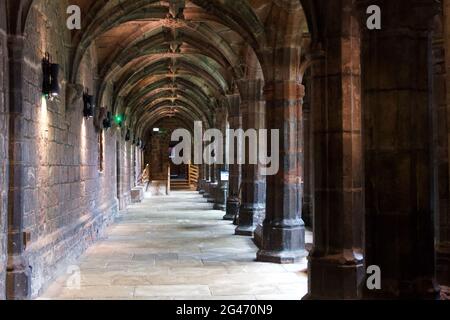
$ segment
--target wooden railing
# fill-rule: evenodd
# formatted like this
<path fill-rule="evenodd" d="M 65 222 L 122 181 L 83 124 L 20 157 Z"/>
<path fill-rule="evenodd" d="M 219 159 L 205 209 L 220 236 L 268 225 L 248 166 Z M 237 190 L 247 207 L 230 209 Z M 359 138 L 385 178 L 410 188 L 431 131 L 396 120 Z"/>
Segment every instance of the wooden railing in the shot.
<path fill-rule="evenodd" d="M 199 180 L 199 167 L 195 165 L 189 165 L 188 167 L 189 185 L 194 188 L 196 188 L 198 184 Z"/>

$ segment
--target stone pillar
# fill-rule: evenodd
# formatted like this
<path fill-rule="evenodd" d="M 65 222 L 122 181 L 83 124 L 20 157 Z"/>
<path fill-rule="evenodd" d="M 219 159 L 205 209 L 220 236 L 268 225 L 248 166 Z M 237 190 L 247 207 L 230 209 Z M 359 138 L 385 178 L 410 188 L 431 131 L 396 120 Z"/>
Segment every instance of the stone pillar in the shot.
<path fill-rule="evenodd" d="M 207 180 L 206 173 L 206 166 L 205 164 L 201 164 L 200 166 L 199 164 L 199 173 L 200 173 L 198 186 L 197 190 L 201 196 L 202 195 L 205 193 L 205 185 Z"/>
<path fill-rule="evenodd" d="M 228 195 L 228 188 L 229 184 L 228 181 L 221 181 L 221 172 L 229 169 L 226 163 L 225 158 L 225 151 L 222 159 L 216 159 L 221 162 L 216 165 L 217 174 L 217 185 L 215 194 L 214 199 L 214 209 L 217 210 L 226 211 L 226 207 Z M 224 150 L 227 150 L 226 132 L 227 128 L 227 110 L 226 106 L 227 102 L 225 99 L 221 101 L 222 107 L 218 114 L 216 127 L 221 131 L 224 139 Z"/>
<path fill-rule="evenodd" d="M 265 179 L 260 172 L 260 166 L 257 164 L 249 164 L 249 142 L 245 143 L 245 154 L 246 156 L 245 163 L 242 167 L 242 198 L 239 216 L 238 225 L 235 231 L 235 235 L 249 236 L 253 236 L 256 228 L 256 224 L 260 216 L 264 214 L 265 210 Z M 242 101 L 241 106 L 243 126 L 244 131 L 251 129 L 263 129 L 265 126 L 265 102 L 263 98 L 263 92 L 264 80 L 243 80 L 238 83 L 240 89 Z"/>
<path fill-rule="evenodd" d="M 257 254 L 257 261 L 280 263 L 293 263 L 298 262 L 306 255 L 305 248 L 305 233 L 304 224 L 301 218 L 301 190 L 298 175 L 299 171 L 298 164 L 299 153 L 298 144 L 298 125 L 302 112 L 301 101 L 304 95 L 304 87 L 296 81 L 289 81 L 277 80 L 266 84 L 265 88 L 267 121 L 270 130 L 280 130 L 280 140 L 279 161 L 280 167 L 277 174 L 267 176 L 266 216 L 263 225 L 261 248 Z M 299 56 L 298 48 L 288 48 L 283 50 L 282 56 L 287 59 L 282 63 L 290 63 L 289 57 Z"/>
<path fill-rule="evenodd" d="M 199 179 L 197 187 L 197 191 L 201 194 L 205 193 L 204 192 L 203 187 L 204 179 L 205 181 L 204 174 L 204 170 L 203 165 L 200 165 L 198 166 L 199 170 Z"/>
<path fill-rule="evenodd" d="M 434 82 L 435 94 L 433 95 L 435 99 L 435 107 L 438 110 L 433 113 L 438 124 L 437 135 L 439 149 L 435 152 L 437 159 L 435 166 L 439 179 L 437 183 L 438 188 L 439 200 L 437 219 L 437 223 L 438 229 L 436 251 L 437 259 L 437 280 L 441 287 L 441 291 L 450 296 L 450 209 L 449 196 L 450 198 L 449 181 L 450 177 L 449 172 L 450 167 L 449 158 L 449 147 L 450 121 L 448 108 L 450 107 L 450 87 L 446 84 L 450 83 L 450 39 L 448 35 L 450 31 L 450 1 L 445 0 L 444 5 L 443 30 L 439 30 L 438 38 L 435 38 L 434 53 L 435 63 Z M 445 98 L 445 102 L 441 100 Z"/>
<path fill-rule="evenodd" d="M 362 77 L 364 117 L 365 174 L 366 250 L 366 264 L 380 266 L 382 290 L 365 291 L 365 296 L 373 298 L 436 298 L 438 291 L 435 280 L 434 234 L 433 216 L 434 212 L 432 202 L 431 124 L 429 91 L 430 87 L 430 28 L 432 17 L 437 13 L 434 0 L 408 1 L 375 0 L 369 3 L 380 6 L 383 17 L 381 30 L 368 30 L 365 26 L 366 16 L 363 12 L 370 1 L 357 1 L 360 7 L 363 36 L 361 41 L 363 70 Z"/>
<path fill-rule="evenodd" d="M 229 195 L 227 201 L 226 214 L 223 219 L 226 220 L 234 221 L 239 212 L 240 204 L 241 171 L 241 165 L 238 161 L 238 151 L 241 146 L 242 141 L 234 141 L 234 156 L 230 165 Z M 240 94 L 229 95 L 228 98 L 230 105 L 230 112 L 229 117 L 230 129 L 237 130 L 242 128 L 242 119 L 240 111 Z"/>
<path fill-rule="evenodd" d="M 29 299 L 31 294 L 31 271 L 26 258 L 25 251 L 24 232 L 23 228 L 24 224 L 24 206 L 26 201 L 24 189 L 27 183 L 26 176 L 25 167 L 27 160 L 28 141 L 25 136 L 27 132 L 23 115 L 24 111 L 24 93 L 23 82 L 25 78 L 24 69 L 24 46 L 25 39 L 21 36 L 9 36 L 8 41 L 9 71 L 10 133 L 9 149 L 10 151 L 10 177 L 9 200 L 8 225 L 8 261 L 7 266 L 6 293 L 7 299 L 14 300 L 18 300 Z"/>
<path fill-rule="evenodd" d="M 203 196 L 204 198 L 208 198 L 210 196 L 209 193 L 209 189 L 211 181 L 211 166 L 207 164 L 204 164 L 205 176 L 204 189 Z"/>
<path fill-rule="evenodd" d="M 208 203 L 216 204 L 216 197 L 218 185 L 218 175 L 217 173 L 218 169 L 218 165 L 216 164 L 212 164 L 211 166 L 210 164 L 211 181 L 210 181 L 208 193 Z"/>
<path fill-rule="evenodd" d="M 313 147 L 312 134 L 312 127 L 311 110 L 312 106 L 311 91 L 311 81 L 309 76 L 305 78 L 305 97 L 303 107 L 303 171 L 304 169 L 303 178 L 303 188 L 302 211 L 302 218 L 306 226 L 312 228 L 313 224 L 313 162 L 312 151 Z"/>
<path fill-rule="evenodd" d="M 314 244 L 308 258 L 309 292 L 305 299 L 357 299 L 361 297 L 364 280 L 363 231 L 364 220 L 363 207 L 363 198 L 360 84 L 360 41 L 358 23 L 351 15 L 351 0 L 340 0 L 338 7 L 325 7 L 323 14 L 325 22 L 322 47 L 325 56 L 312 66 L 312 97 L 314 105 L 311 111 L 313 121 L 314 179 Z"/>

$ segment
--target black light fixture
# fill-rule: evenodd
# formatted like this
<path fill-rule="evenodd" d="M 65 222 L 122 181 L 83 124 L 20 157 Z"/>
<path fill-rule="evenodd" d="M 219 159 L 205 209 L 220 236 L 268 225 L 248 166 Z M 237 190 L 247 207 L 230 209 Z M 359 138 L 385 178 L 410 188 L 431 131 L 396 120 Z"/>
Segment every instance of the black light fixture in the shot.
<path fill-rule="evenodd" d="M 125 137 L 125 141 L 127 141 L 127 142 L 131 140 L 131 133 L 130 129 L 127 129 L 126 135 Z"/>
<path fill-rule="evenodd" d="M 51 55 L 47 52 L 42 60 L 43 78 L 42 92 L 47 98 L 52 99 L 59 96 L 60 90 L 58 81 L 59 71 L 59 65 L 51 62 Z"/>
<path fill-rule="evenodd" d="M 88 91 L 86 91 L 83 95 L 83 99 L 84 105 L 83 114 L 85 118 L 92 118 L 94 115 L 94 111 L 95 107 L 94 98 L 91 94 L 90 96 Z"/>
<path fill-rule="evenodd" d="M 103 121 L 103 126 L 105 130 L 107 130 L 111 128 L 112 126 L 112 114 L 111 112 L 107 112 L 106 118 Z"/>

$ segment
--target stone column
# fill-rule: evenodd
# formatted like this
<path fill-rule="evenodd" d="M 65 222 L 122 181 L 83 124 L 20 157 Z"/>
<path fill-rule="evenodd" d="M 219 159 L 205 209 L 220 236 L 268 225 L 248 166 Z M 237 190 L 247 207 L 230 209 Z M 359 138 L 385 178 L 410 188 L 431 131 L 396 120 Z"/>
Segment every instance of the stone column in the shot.
<path fill-rule="evenodd" d="M 209 198 L 210 196 L 210 186 L 212 177 L 211 174 L 211 165 L 208 164 L 204 164 L 205 172 L 205 176 L 206 178 L 204 186 L 204 190 L 203 197 L 205 198 Z"/>
<path fill-rule="evenodd" d="M 239 216 L 238 225 L 235 231 L 236 235 L 249 236 L 253 236 L 259 216 L 263 215 L 265 210 L 265 178 L 261 176 L 259 164 L 249 164 L 249 142 L 245 143 L 245 154 L 246 156 L 245 163 L 242 167 L 242 198 Z M 263 98 L 263 92 L 264 80 L 243 80 L 238 83 L 241 94 L 241 108 L 243 125 L 243 130 L 246 131 L 250 129 L 257 130 L 265 127 L 265 102 Z"/>
<path fill-rule="evenodd" d="M 25 78 L 24 69 L 24 51 L 25 39 L 21 36 L 9 36 L 8 41 L 9 73 L 10 131 L 9 152 L 10 150 L 10 177 L 9 200 L 8 225 L 8 261 L 7 266 L 6 293 L 7 299 L 14 300 L 18 300 L 29 299 L 31 294 L 31 271 L 26 258 L 23 225 L 24 227 L 24 206 L 26 202 L 24 188 L 27 187 L 27 177 L 25 168 L 28 161 L 27 156 L 28 142 L 25 136 L 27 132 L 25 128 L 24 111 L 24 93 L 23 82 Z"/>
<path fill-rule="evenodd" d="M 208 202 L 214 204 L 216 203 L 216 197 L 218 185 L 218 165 L 213 163 L 210 167 L 211 180 L 209 184 L 209 188 L 208 192 L 209 194 L 208 198 Z"/>
<path fill-rule="evenodd" d="M 301 192 L 298 174 L 299 156 L 302 152 L 298 148 L 298 125 L 302 112 L 301 101 L 304 95 L 304 87 L 296 81 L 278 80 L 266 83 L 265 89 L 268 130 L 280 130 L 279 171 L 274 175 L 267 176 L 266 216 L 263 225 L 261 247 L 257 254 L 257 261 L 280 263 L 294 263 L 299 261 L 306 255 L 305 248 L 305 233 L 304 224 L 301 218 Z M 299 55 L 298 48 L 285 48 L 280 55 L 285 59 L 282 63 L 289 63 L 294 56 Z"/>
<path fill-rule="evenodd" d="M 437 183 L 439 198 L 437 221 L 438 228 L 436 252 L 437 258 L 437 280 L 441 287 L 442 292 L 450 296 L 450 206 L 449 199 L 450 195 L 449 184 L 449 171 L 450 167 L 449 158 L 449 153 L 450 113 L 448 109 L 450 106 L 450 89 L 447 84 L 450 83 L 450 39 L 448 35 L 450 31 L 450 1 L 444 0 L 444 16 L 442 20 L 444 21 L 443 30 L 438 30 L 437 38 L 435 38 L 434 49 L 435 66 L 434 81 L 435 94 L 434 95 L 435 101 L 434 105 L 437 111 L 433 112 L 438 125 L 437 136 L 439 149 L 435 152 L 437 159 L 435 166 L 439 179 Z"/>
<path fill-rule="evenodd" d="M 243 141 L 234 141 L 234 156 L 230 165 L 229 195 L 227 201 L 226 215 L 224 216 L 224 220 L 234 221 L 239 212 L 240 204 L 241 170 L 241 164 L 238 163 L 238 151 Z M 240 111 L 240 94 L 228 95 L 228 100 L 230 104 L 230 112 L 229 117 L 230 129 L 237 130 L 242 128 L 242 117 Z"/>
<path fill-rule="evenodd" d="M 204 195 L 206 191 L 206 184 L 209 178 L 208 175 L 208 167 L 206 164 L 202 164 L 200 167 L 200 168 L 202 175 L 199 192 L 202 195 Z"/>
<path fill-rule="evenodd" d="M 305 299 L 360 299 L 364 281 L 363 228 L 364 219 L 363 210 L 362 152 L 361 139 L 360 66 L 359 30 L 357 21 L 351 16 L 351 0 L 340 0 L 336 7 L 324 7 L 323 18 L 325 22 L 322 47 L 325 56 L 312 66 L 312 97 L 314 105 L 312 109 L 314 162 L 314 243 L 308 259 L 309 292 Z"/>
<path fill-rule="evenodd" d="M 435 280 L 434 229 L 433 221 L 434 209 L 432 203 L 431 122 L 430 111 L 430 30 L 432 17 L 437 13 L 434 0 L 410 1 L 370 0 L 371 5 L 380 5 L 383 17 L 381 30 L 368 30 L 365 26 L 366 20 L 365 9 L 370 1 L 357 1 L 360 7 L 363 36 L 361 41 L 363 70 L 362 76 L 364 115 L 365 165 L 366 264 L 380 266 L 382 290 L 365 291 L 365 296 L 373 298 L 435 298 L 438 292 Z"/>
<path fill-rule="evenodd" d="M 217 163 L 216 168 L 217 182 L 216 191 L 214 197 L 214 209 L 217 210 L 226 211 L 226 207 L 228 195 L 228 181 L 221 181 L 221 172 L 229 169 L 226 163 L 225 158 L 225 151 L 222 159 L 216 159 L 222 163 Z M 221 102 L 221 108 L 219 112 L 217 117 L 216 128 L 220 130 L 222 133 L 224 141 L 223 140 L 224 151 L 226 150 L 227 146 L 226 136 L 227 124 L 227 102 L 225 97 Z"/>
<path fill-rule="evenodd" d="M 313 162 L 312 151 L 313 145 L 312 136 L 312 127 L 311 110 L 312 106 L 311 91 L 311 81 L 309 76 L 305 78 L 305 97 L 303 107 L 303 171 L 304 169 L 303 178 L 303 188 L 302 211 L 302 218 L 306 227 L 312 227 L 313 223 Z"/>
<path fill-rule="evenodd" d="M 204 172 L 203 165 L 198 165 L 199 171 L 199 178 L 197 187 L 197 191 L 201 194 L 205 193 L 204 192 L 203 188 L 204 178 Z"/>

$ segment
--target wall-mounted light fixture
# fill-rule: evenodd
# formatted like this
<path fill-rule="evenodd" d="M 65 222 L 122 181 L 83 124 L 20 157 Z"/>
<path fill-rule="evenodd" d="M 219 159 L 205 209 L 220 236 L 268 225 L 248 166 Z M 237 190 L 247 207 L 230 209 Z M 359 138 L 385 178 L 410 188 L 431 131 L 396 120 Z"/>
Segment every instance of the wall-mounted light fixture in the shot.
<path fill-rule="evenodd" d="M 42 92 L 44 96 L 49 99 L 55 98 L 59 96 L 60 90 L 58 79 L 59 73 L 59 65 L 51 62 L 51 55 L 47 52 L 42 60 L 43 78 Z"/>
<path fill-rule="evenodd" d="M 107 130 L 111 128 L 112 126 L 112 114 L 111 112 L 107 112 L 107 114 L 104 120 L 103 121 L 103 126 L 105 130 Z"/>
<path fill-rule="evenodd" d="M 125 137 L 125 141 L 127 141 L 127 142 L 131 140 L 131 133 L 130 129 L 127 129 L 127 131 Z"/>
<path fill-rule="evenodd" d="M 95 104 L 94 100 L 94 96 L 90 95 L 89 96 L 89 91 L 86 91 L 83 95 L 83 99 L 84 105 L 83 114 L 85 118 L 92 118 L 94 115 Z"/>

